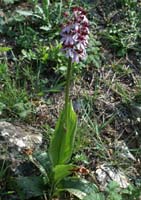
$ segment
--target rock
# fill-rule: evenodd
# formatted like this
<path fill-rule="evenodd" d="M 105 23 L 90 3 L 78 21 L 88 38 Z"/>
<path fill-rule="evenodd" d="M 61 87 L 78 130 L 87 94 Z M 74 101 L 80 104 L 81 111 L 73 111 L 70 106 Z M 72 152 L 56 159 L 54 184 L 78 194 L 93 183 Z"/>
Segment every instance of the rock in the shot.
<path fill-rule="evenodd" d="M 10 146 L 12 146 L 17 147 L 18 151 L 20 151 L 24 148 L 34 148 L 36 144 L 38 146 L 42 144 L 42 134 L 36 131 L 38 130 L 33 128 L 29 126 L 27 126 L 25 127 L 12 125 L 11 123 L 5 122 L 0 122 L 0 136 L 5 143 L 6 143 Z"/>
<path fill-rule="evenodd" d="M 26 157 L 24 153 L 23 155 L 23 150 L 26 149 L 33 149 L 36 151 L 41 146 L 42 142 L 42 135 L 39 130 L 28 125 L 24 126 L 25 125 L 14 125 L 8 122 L 2 121 L 4 122 L 0 122 L 0 160 L 1 162 L 6 161 L 10 167 L 10 168 L 15 175 L 23 175 L 23 172 L 26 173 L 25 171 L 30 171 L 26 169 L 32 167 L 28 165 L 28 161 L 26 161 Z M 25 169 L 26 164 L 26 162 L 28 167 L 26 168 Z"/>
<path fill-rule="evenodd" d="M 102 190 L 104 190 L 109 182 L 112 181 L 116 181 L 119 185 L 122 188 L 126 188 L 130 184 L 129 181 L 123 172 L 118 169 L 115 168 L 111 166 L 104 164 L 99 166 L 98 165 L 96 172 L 97 179 L 99 182 Z"/>

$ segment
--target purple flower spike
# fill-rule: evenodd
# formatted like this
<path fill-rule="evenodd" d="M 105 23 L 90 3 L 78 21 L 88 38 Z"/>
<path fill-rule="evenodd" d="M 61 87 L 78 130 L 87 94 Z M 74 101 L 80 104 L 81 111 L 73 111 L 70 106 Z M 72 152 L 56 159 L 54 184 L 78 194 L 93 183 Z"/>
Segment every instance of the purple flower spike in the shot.
<path fill-rule="evenodd" d="M 61 33 L 62 39 L 61 38 L 62 45 L 62 49 L 65 53 L 68 58 L 71 58 L 72 62 L 77 62 L 77 63 L 81 60 L 86 58 L 86 48 L 88 44 L 89 32 L 89 24 L 88 20 L 86 16 L 86 12 L 81 8 L 79 7 L 75 7 L 74 6 L 73 11 L 71 18 L 72 19 L 68 18 L 68 14 L 64 16 L 67 17 L 68 22 L 64 25 L 63 26 Z"/>

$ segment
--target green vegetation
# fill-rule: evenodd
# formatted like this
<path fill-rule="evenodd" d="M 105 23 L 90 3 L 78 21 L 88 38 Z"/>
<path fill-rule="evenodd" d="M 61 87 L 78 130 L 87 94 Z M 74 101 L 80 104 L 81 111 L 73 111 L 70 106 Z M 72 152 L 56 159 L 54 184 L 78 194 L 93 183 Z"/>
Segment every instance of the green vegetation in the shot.
<path fill-rule="evenodd" d="M 44 137 L 45 143 L 43 151 L 27 153 L 26 159 L 36 167 L 34 176 L 15 176 L 9 173 L 10 165 L 6 160 L 2 160 L 0 156 L 0 200 L 14 199 L 21 200 L 62 200 L 73 200 L 77 199 L 88 200 L 139 200 L 141 197 L 141 166 L 141 2 L 136 0 L 118 0 L 114 1 L 108 0 L 95 1 L 89 0 L 45 0 L 41 1 L 35 0 L 28 0 L 23 2 L 19 0 L 2 0 L 0 11 L 0 121 L 17 122 L 21 124 L 29 125 L 40 128 L 44 133 Z M 62 25 L 64 22 L 64 12 L 71 13 L 71 8 L 75 6 L 82 7 L 86 10 L 90 25 L 89 43 L 87 49 L 87 59 L 78 63 L 70 63 L 62 51 L 61 36 L 60 36 Z M 107 164 L 111 167 L 123 171 L 129 181 L 128 187 L 123 188 L 111 178 L 107 185 L 103 189 L 95 171 L 103 164 Z M 134 159 L 125 154 L 124 147 L 119 145 L 124 141 L 127 146 L 130 153 Z M 68 66 L 71 67 L 71 76 L 67 76 Z M 44 116 L 44 111 L 40 110 L 40 104 L 46 108 Z M 4 151 L 0 145 L 1 156 Z M 66 83 L 68 87 L 65 91 Z"/>

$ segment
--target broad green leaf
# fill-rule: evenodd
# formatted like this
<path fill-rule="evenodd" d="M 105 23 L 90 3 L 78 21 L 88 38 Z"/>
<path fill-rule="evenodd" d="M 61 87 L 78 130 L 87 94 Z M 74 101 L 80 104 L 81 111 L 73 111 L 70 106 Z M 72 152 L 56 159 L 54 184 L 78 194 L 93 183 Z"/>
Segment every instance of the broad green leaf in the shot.
<path fill-rule="evenodd" d="M 78 190 L 80 189 L 74 189 L 70 188 L 65 191 L 67 191 L 71 194 L 72 194 L 81 200 L 83 200 L 85 198 L 86 194 L 85 192 Z"/>
<path fill-rule="evenodd" d="M 18 186 L 17 191 L 21 193 L 24 198 L 27 199 L 33 197 L 35 197 L 43 195 L 44 187 L 44 185 L 42 177 L 36 176 L 32 176 L 34 177 L 22 177 L 16 178 L 17 186 Z"/>
<path fill-rule="evenodd" d="M 67 108 L 68 114 L 66 118 L 66 113 L 65 108 L 62 112 L 57 123 L 55 130 L 54 135 L 49 148 L 49 152 L 50 158 L 54 166 L 57 165 L 66 164 L 70 159 L 72 154 L 74 143 L 75 134 L 76 130 L 77 120 L 76 114 L 73 109 L 72 104 L 73 103 L 69 102 Z"/>
<path fill-rule="evenodd" d="M 84 199 L 85 196 L 90 195 L 90 194 L 96 192 L 94 193 L 99 193 L 98 189 L 96 185 L 87 181 L 86 180 L 72 177 L 68 177 L 70 178 L 67 178 L 61 181 L 58 189 L 63 191 L 67 191 L 74 195 L 80 199 Z"/>
<path fill-rule="evenodd" d="M 49 182 L 48 172 L 46 171 L 44 167 L 38 160 L 34 159 L 33 155 L 28 155 L 29 160 L 37 167 L 43 176 L 44 178 L 44 182 L 45 184 Z"/>
<path fill-rule="evenodd" d="M 104 194 L 100 193 L 98 193 L 92 192 L 92 193 L 84 197 L 83 200 L 105 200 Z"/>
<path fill-rule="evenodd" d="M 76 166 L 69 164 L 71 165 L 56 165 L 53 170 L 54 174 L 54 179 L 55 183 L 57 183 L 64 178 L 72 173 L 72 169 Z"/>
<path fill-rule="evenodd" d="M 34 155 L 36 159 L 40 164 L 41 165 L 42 165 L 45 170 L 49 172 L 50 170 L 51 172 L 51 164 L 48 153 L 46 152 L 39 152 L 35 154 Z"/>

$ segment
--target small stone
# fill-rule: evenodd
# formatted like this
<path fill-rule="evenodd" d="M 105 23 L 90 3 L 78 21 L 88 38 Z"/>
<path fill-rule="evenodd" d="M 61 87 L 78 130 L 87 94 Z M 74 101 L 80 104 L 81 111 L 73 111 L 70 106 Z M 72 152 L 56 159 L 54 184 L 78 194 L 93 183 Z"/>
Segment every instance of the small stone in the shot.
<path fill-rule="evenodd" d="M 119 185 L 121 188 L 125 188 L 129 186 L 129 184 L 130 184 L 128 179 L 123 172 L 118 169 L 115 168 L 111 166 L 104 164 L 98 167 L 96 171 L 97 179 L 99 182 L 102 190 L 106 190 L 105 189 L 107 185 L 110 181 L 116 181 Z"/>

